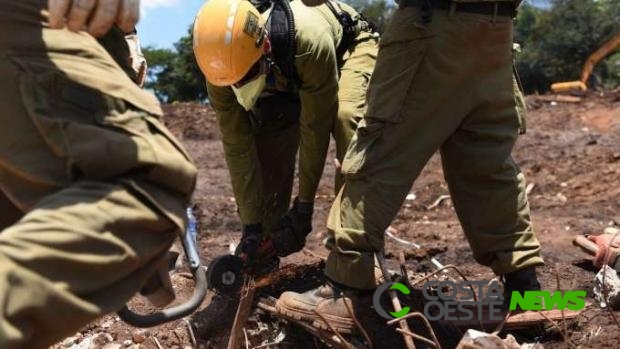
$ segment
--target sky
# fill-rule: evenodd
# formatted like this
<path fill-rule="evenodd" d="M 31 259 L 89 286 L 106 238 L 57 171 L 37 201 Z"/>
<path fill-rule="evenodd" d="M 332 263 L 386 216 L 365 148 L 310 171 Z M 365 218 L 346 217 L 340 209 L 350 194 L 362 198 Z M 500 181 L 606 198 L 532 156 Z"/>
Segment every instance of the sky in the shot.
<path fill-rule="evenodd" d="M 200 7 L 207 0 L 141 0 L 142 11 L 138 29 L 142 46 L 152 46 L 158 48 L 173 48 L 173 44 L 186 34 L 188 29 L 193 22 L 195 15 Z M 526 2 L 543 7 L 548 4 L 549 0 L 526 0 Z"/>
<path fill-rule="evenodd" d="M 140 38 L 142 46 L 151 46 L 159 48 L 173 48 L 173 44 L 186 34 L 188 29 L 193 22 L 196 14 L 206 0 L 141 0 L 141 18 L 137 28 Z"/>

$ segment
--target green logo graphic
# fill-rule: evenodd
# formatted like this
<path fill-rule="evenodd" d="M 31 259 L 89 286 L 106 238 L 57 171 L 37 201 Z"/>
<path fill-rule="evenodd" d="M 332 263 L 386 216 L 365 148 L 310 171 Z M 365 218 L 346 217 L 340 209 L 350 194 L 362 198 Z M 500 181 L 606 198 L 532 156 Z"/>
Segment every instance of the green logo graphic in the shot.
<path fill-rule="evenodd" d="M 466 281 L 458 283 L 447 280 L 445 281 L 429 281 L 424 284 L 421 290 L 424 297 L 427 301 L 424 306 L 423 313 L 426 318 L 432 321 L 443 320 L 450 321 L 474 319 L 500 321 L 504 319 L 504 295 L 497 281 Z M 510 298 L 510 311 L 516 309 L 536 311 L 559 309 L 557 310 L 581 310 L 586 306 L 585 298 L 588 292 L 581 290 L 574 291 L 526 291 L 522 293 L 514 291 Z M 389 320 L 402 318 L 411 312 L 411 307 L 403 307 L 400 311 L 388 312 L 382 307 L 380 300 L 382 294 L 387 291 L 397 291 L 408 296 L 411 292 L 404 284 L 389 282 L 378 287 L 373 297 L 373 306 L 378 314 L 382 317 Z M 473 292 L 476 287 L 478 292 Z"/>
<path fill-rule="evenodd" d="M 585 306 L 585 299 L 587 292 L 583 290 L 579 291 L 567 291 L 563 294 L 559 291 L 526 291 L 523 295 L 519 292 L 515 291 L 512 293 L 510 305 L 510 310 L 516 310 L 518 306 L 521 310 L 537 310 L 535 311 L 556 309 L 561 310 L 582 310 Z"/>
<path fill-rule="evenodd" d="M 407 315 L 410 311 L 410 307 L 405 307 L 397 312 L 392 312 L 388 313 L 381 305 L 380 299 L 382 294 L 389 289 L 401 292 L 402 294 L 409 295 L 410 291 L 404 284 L 398 283 L 389 282 L 382 285 L 377 288 L 373 297 L 373 306 L 377 312 L 380 316 L 386 319 L 391 320 L 395 318 L 401 318 Z"/>
<path fill-rule="evenodd" d="M 400 283 L 396 283 L 390 287 L 390 290 L 396 290 L 406 295 L 410 295 L 410 290 L 404 285 Z M 401 311 L 395 312 L 390 312 L 390 316 L 391 315 L 395 318 L 401 318 L 408 314 L 410 310 L 410 307 L 405 307 L 400 310 Z"/>

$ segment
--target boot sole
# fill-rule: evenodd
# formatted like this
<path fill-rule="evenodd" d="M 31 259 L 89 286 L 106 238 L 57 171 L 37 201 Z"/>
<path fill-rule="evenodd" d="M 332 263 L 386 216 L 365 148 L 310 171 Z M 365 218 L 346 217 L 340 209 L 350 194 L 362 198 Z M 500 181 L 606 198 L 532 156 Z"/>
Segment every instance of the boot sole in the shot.
<path fill-rule="evenodd" d="M 314 313 L 288 307 L 277 302 L 275 307 L 278 312 L 293 319 L 301 321 L 311 322 L 313 326 L 322 330 L 331 331 L 330 327 L 325 322 L 321 317 Z M 354 326 L 354 320 L 327 314 L 321 314 L 337 332 L 344 334 L 351 334 Z"/>

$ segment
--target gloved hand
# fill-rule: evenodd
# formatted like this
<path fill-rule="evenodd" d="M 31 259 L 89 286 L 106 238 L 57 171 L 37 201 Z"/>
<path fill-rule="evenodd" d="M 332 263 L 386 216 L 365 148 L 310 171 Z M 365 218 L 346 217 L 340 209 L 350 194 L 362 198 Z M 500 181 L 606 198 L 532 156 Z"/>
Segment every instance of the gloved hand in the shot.
<path fill-rule="evenodd" d="M 274 247 L 280 257 L 284 257 L 299 251 L 304 248 L 306 236 L 312 231 L 313 202 L 301 202 L 296 198 L 292 207 L 280 221 L 275 229 L 272 233 L 272 239 Z"/>
<path fill-rule="evenodd" d="M 591 235 L 587 238 L 597 244 L 598 249 L 592 263 L 599 268 L 606 264 L 612 267 L 615 267 L 617 258 L 620 256 L 620 233 L 614 240 L 615 233 L 606 233 L 599 235 Z M 605 259 L 607 256 L 607 260 Z"/>
<path fill-rule="evenodd" d="M 61 29 L 66 25 L 70 30 L 75 31 L 86 30 L 93 36 L 98 37 L 104 35 L 115 23 L 122 30 L 127 33 L 133 30 L 139 18 L 140 0 L 48 0 L 49 18 L 49 24 L 52 29 Z"/>
<path fill-rule="evenodd" d="M 147 69 L 147 62 L 142 52 L 138 36 L 135 32 L 125 36 L 125 39 L 128 45 L 129 49 L 129 62 L 135 73 L 135 82 L 142 88 L 146 79 Z"/>
<path fill-rule="evenodd" d="M 243 225 L 242 236 L 240 242 L 235 251 L 235 255 L 239 256 L 243 255 L 247 256 L 247 260 L 250 264 L 256 257 L 260 243 L 262 239 L 262 228 L 261 224 L 253 224 L 249 225 Z"/>

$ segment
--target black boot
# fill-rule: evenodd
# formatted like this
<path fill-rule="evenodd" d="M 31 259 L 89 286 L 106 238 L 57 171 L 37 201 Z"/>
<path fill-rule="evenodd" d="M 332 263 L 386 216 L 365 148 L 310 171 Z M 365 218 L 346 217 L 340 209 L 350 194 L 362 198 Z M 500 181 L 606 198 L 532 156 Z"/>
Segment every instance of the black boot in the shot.
<path fill-rule="evenodd" d="M 257 253 L 259 245 L 262 239 L 262 226 L 259 222 L 259 224 L 253 224 L 243 225 L 242 230 L 242 236 L 240 241 L 235 251 L 235 255 L 239 256 L 242 255 L 246 255 L 250 259 L 254 259 Z"/>
<path fill-rule="evenodd" d="M 504 287 L 504 302 L 502 308 L 509 309 L 511 301 L 512 292 L 518 292 L 523 296 L 525 291 L 537 291 L 541 290 L 541 287 L 537 277 L 535 267 L 528 267 L 503 275 L 502 280 Z M 521 310 L 518 307 L 517 310 Z"/>
<path fill-rule="evenodd" d="M 296 252 L 301 251 L 305 245 L 307 235 L 312 231 L 313 202 L 300 202 L 298 198 L 295 198 L 293 206 L 281 219 L 271 235 L 273 241 L 273 245 L 280 257 L 284 257 Z"/>

